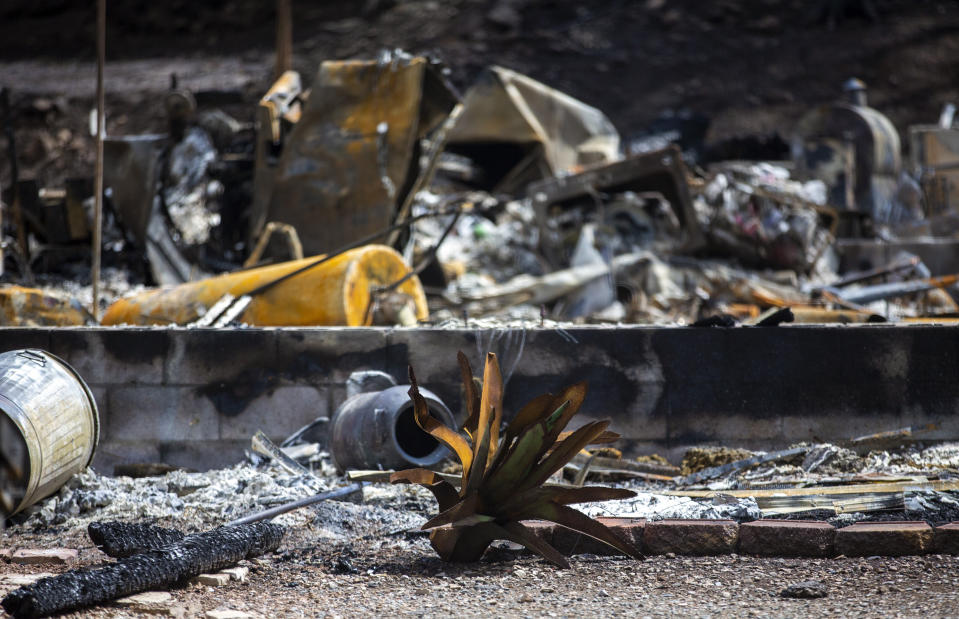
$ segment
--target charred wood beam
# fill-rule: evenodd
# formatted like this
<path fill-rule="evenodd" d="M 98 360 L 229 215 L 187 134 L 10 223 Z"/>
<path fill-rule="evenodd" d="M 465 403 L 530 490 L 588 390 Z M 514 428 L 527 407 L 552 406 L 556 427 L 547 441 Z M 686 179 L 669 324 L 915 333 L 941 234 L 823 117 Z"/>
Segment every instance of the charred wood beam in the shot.
<path fill-rule="evenodd" d="M 149 524 L 114 522 L 93 522 L 88 527 L 88 534 L 90 538 L 99 549 L 108 555 L 115 558 L 124 558 L 147 551 L 160 549 L 184 539 L 184 534 L 178 530 L 164 528 Z"/>
<path fill-rule="evenodd" d="M 5 610 L 17 619 L 41 617 L 91 606 L 140 592 L 164 588 L 183 583 L 199 574 L 223 569 L 245 558 L 251 558 L 276 549 L 282 540 L 285 528 L 272 523 L 257 522 L 253 524 L 218 528 L 211 531 L 189 535 L 162 548 L 147 551 L 124 558 L 105 566 L 71 570 L 63 574 L 42 579 L 31 585 L 19 588 L 7 595 L 0 603 Z"/>

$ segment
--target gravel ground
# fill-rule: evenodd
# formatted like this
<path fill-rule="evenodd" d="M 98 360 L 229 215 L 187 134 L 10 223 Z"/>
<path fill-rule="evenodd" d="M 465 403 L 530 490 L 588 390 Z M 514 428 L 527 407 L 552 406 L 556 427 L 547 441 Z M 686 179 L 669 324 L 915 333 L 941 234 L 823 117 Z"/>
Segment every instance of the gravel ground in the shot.
<path fill-rule="evenodd" d="M 187 616 L 203 616 L 207 611 L 229 609 L 264 617 L 332 616 L 584 616 L 597 613 L 603 616 L 850 616 L 959 616 L 959 557 L 934 555 L 923 557 L 845 559 L 762 559 L 747 557 L 651 557 L 644 561 L 586 555 L 573 557 L 571 570 L 560 570 L 503 542 L 489 551 L 479 564 L 446 564 L 438 558 L 419 527 L 436 508 L 430 493 L 416 486 L 367 485 L 356 502 L 329 501 L 282 516 L 277 520 L 288 527 L 288 535 L 277 553 L 243 563 L 250 568 L 249 581 L 216 588 L 192 583 L 174 590 L 168 606 Z M 205 473 L 174 472 L 161 477 L 135 480 L 84 473 L 40 506 L 31 518 L 0 535 L 0 548 L 78 548 L 80 567 L 110 560 L 87 539 L 86 526 L 94 520 L 152 521 L 186 531 L 206 530 L 235 517 L 342 483 L 326 466 L 317 465 L 318 480 L 292 475 L 276 467 L 241 465 Z M 643 494 L 634 501 L 610 502 L 581 507 L 597 514 L 639 510 L 648 517 L 663 510 L 674 516 L 676 498 Z M 67 566 L 23 566 L 0 561 L 0 596 L 15 587 L 4 576 L 66 571 Z M 827 596 L 819 599 L 784 599 L 779 594 L 787 586 L 810 580 L 822 583 Z M 954 453 L 942 445 L 935 450 L 896 453 L 896 461 L 936 459 L 935 466 L 953 466 L 939 456 Z M 108 606 L 66 616 L 119 617 L 138 616 L 128 609 Z M 895 464 L 886 457 L 884 468 Z"/>
<path fill-rule="evenodd" d="M 344 545 L 313 545 L 302 540 L 270 557 L 249 563 L 250 581 L 215 588 L 194 584 L 173 591 L 171 606 L 182 608 L 189 617 L 215 609 L 231 609 L 265 617 L 428 616 L 602 616 L 661 617 L 684 616 L 776 617 L 788 616 L 943 617 L 959 615 L 959 558 L 938 555 L 923 557 L 815 560 L 726 557 L 652 557 L 642 562 L 585 555 L 573 559 L 571 570 L 558 570 L 535 558 L 495 548 L 479 564 L 447 565 L 435 557 L 423 536 L 410 541 L 389 539 Z M 809 580 L 821 581 L 829 594 L 821 599 L 783 599 L 778 594 L 786 585 Z M 103 607 L 66 617 L 128 617 L 137 615 L 125 609 Z M 20 573 L 38 572 L 42 569 L 7 565 L 4 570 Z M 96 560 L 92 549 L 81 554 L 83 564 Z"/>

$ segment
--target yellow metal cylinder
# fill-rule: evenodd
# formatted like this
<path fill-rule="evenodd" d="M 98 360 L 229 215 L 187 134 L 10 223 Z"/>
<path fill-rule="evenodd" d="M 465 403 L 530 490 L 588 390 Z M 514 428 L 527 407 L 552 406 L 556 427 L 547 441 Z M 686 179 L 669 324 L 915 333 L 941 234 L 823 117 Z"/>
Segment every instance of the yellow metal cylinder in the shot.
<path fill-rule="evenodd" d="M 67 298 L 49 293 L 39 289 L 10 285 L 0 287 L 0 326 L 80 326 L 94 323 L 93 318 L 76 299 Z"/>
<path fill-rule="evenodd" d="M 364 326 L 372 324 L 370 306 L 375 288 L 393 284 L 411 271 L 396 250 L 382 245 L 368 245 L 344 253 L 287 279 L 252 297 L 252 301 L 239 319 L 244 323 L 260 326 L 314 326 L 321 325 Z M 227 294 L 240 297 L 318 260 L 321 256 L 241 271 L 185 284 L 146 291 L 114 302 L 107 310 L 101 322 L 106 325 L 188 324 L 203 316 L 209 308 Z M 414 275 L 398 287 L 396 292 L 409 298 L 413 304 L 417 319 L 424 320 L 429 316 L 424 292 L 418 278 Z"/>

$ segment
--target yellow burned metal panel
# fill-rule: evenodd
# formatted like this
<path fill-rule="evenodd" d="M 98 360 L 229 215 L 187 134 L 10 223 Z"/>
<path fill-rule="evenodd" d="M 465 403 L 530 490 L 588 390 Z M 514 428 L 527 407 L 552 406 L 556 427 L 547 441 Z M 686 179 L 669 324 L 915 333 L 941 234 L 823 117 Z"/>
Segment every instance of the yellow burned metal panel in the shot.
<path fill-rule="evenodd" d="M 11 285 L 0 288 L 0 326 L 79 326 L 93 323 L 92 317 L 77 300 L 58 297 L 37 289 Z"/>
<path fill-rule="evenodd" d="M 395 249 L 380 245 L 370 245 L 349 251 L 291 277 L 254 296 L 241 318 L 244 323 L 260 326 L 309 326 L 326 325 L 361 326 L 373 324 L 370 312 L 371 290 L 391 284 L 409 273 L 409 269 Z M 237 297 L 250 293 L 320 259 L 315 257 L 237 272 L 172 287 L 151 290 L 117 301 L 108 308 L 102 320 L 103 325 L 188 324 L 203 316 L 209 308 L 227 294 Z M 413 276 L 397 288 L 397 292 L 407 295 L 415 305 L 417 319 L 423 320 L 429 317 L 425 295 L 417 277 Z"/>
<path fill-rule="evenodd" d="M 416 141 L 438 122 L 435 99 L 443 99 L 436 87 L 426 91 L 429 80 L 429 64 L 421 57 L 386 62 L 366 61 L 328 61 L 321 65 L 303 113 L 286 140 L 281 157 L 273 173 L 271 195 L 264 213 L 254 218 L 260 227 L 267 221 L 277 221 L 292 225 L 297 230 L 307 253 L 322 253 L 385 229 L 393 222 L 396 206 L 417 166 L 414 157 Z M 452 106 L 452 99 L 447 92 L 440 108 L 447 112 Z"/>

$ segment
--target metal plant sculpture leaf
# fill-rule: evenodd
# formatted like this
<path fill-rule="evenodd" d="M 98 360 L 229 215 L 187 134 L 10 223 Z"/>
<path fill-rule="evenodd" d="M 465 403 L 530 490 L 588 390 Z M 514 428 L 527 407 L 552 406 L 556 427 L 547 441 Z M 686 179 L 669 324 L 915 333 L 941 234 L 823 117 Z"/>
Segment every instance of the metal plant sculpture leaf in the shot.
<path fill-rule="evenodd" d="M 635 558 L 643 558 L 637 549 L 617 536 L 605 525 L 568 506 L 577 503 L 627 498 L 636 494 L 629 490 L 604 487 L 568 487 L 544 483 L 589 444 L 613 442 L 619 435 L 606 431 L 609 421 L 593 421 L 571 432 L 563 431 L 581 405 L 586 395 L 586 383 L 573 384 L 558 395 L 545 394 L 535 398 L 520 410 L 500 438 L 503 391 L 501 374 L 495 354 L 489 353 L 486 358 L 481 393 L 477 393 L 471 367 L 462 351 L 458 358 L 465 390 L 468 417 L 463 427 L 466 437 L 430 416 L 427 403 L 420 394 L 412 368 L 409 372 L 415 419 L 419 426 L 454 452 L 462 465 L 462 481 L 459 489 L 433 472 L 420 468 L 398 471 L 391 476 L 391 483 L 414 483 L 429 489 L 438 501 L 440 513 L 425 524 L 423 529 L 433 529 L 430 542 L 445 561 L 477 561 L 493 540 L 504 539 L 520 544 L 562 568 L 570 566 L 561 553 L 521 523 L 525 520 L 548 520 L 595 538 Z M 436 528 L 449 524 L 453 530 L 440 535 Z"/>

